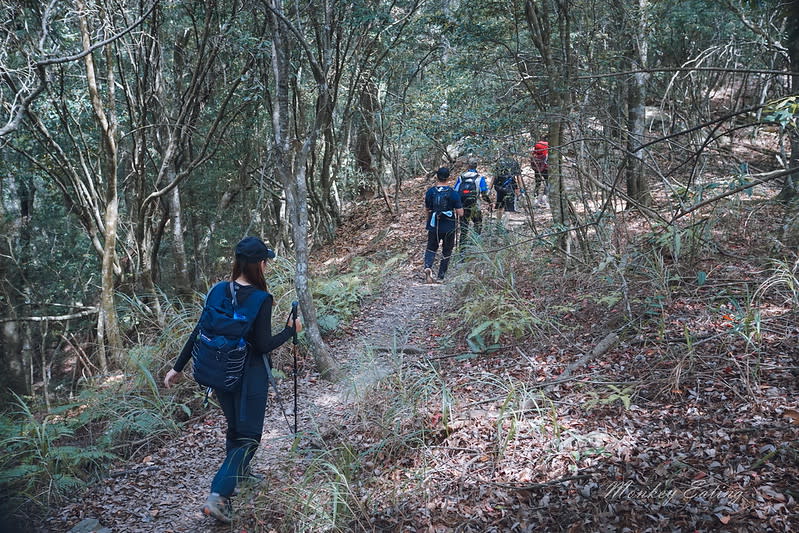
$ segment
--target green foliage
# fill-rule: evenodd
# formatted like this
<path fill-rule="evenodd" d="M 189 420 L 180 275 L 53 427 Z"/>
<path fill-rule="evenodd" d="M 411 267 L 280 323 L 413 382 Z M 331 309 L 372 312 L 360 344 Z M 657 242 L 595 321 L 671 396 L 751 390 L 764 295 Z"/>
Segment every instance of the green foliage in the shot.
<path fill-rule="evenodd" d="M 319 326 L 323 333 L 335 331 L 340 324 L 348 322 L 356 313 L 362 300 L 372 292 L 374 282 L 378 278 L 378 268 L 373 264 L 361 259 L 356 259 L 351 266 L 351 272 L 341 275 L 315 278 L 312 289 L 317 311 L 317 318 Z"/>
<path fill-rule="evenodd" d="M 470 249 L 470 254 L 464 264 L 455 268 L 456 273 L 450 285 L 456 289 L 458 303 L 457 309 L 448 315 L 454 327 L 456 332 L 463 334 L 470 349 L 476 353 L 498 349 L 501 342 L 511 343 L 536 332 L 546 324 L 544 319 L 536 314 L 531 302 L 517 291 L 515 272 L 521 270 L 531 272 L 540 267 L 518 247 L 510 246 L 495 254 L 486 242 L 476 242 Z"/>
<path fill-rule="evenodd" d="M 764 116 L 765 121 L 773 122 L 779 124 L 783 130 L 791 130 L 795 131 L 799 130 L 799 96 L 794 95 L 771 102 L 766 106 Z"/>
<path fill-rule="evenodd" d="M 38 418 L 31 407 L 23 398 L 16 396 L 15 409 L 8 415 L 0 418 L 0 447 L 5 451 L 0 460 L 0 493 L 3 497 L 5 513 L 28 503 L 44 506 L 65 496 L 71 491 L 81 486 L 100 470 L 106 463 L 114 458 L 114 454 L 94 444 L 74 444 L 78 430 L 81 426 L 81 418 L 54 414 Z M 79 404 L 71 404 L 60 409 L 83 409 Z"/>
<path fill-rule="evenodd" d="M 45 411 L 42 406 L 16 396 L 13 410 L 0 417 L 0 446 L 5 452 L 0 459 L 0 487 L 9 514 L 32 512 L 30 505 L 44 508 L 80 487 L 104 470 L 110 461 L 126 456 L 151 440 L 177 432 L 177 419 L 190 417 L 191 411 L 188 405 L 179 401 L 177 396 L 163 396 L 159 377 L 165 366 L 165 358 L 172 359 L 190 329 L 187 320 L 188 315 L 195 315 L 196 311 L 178 311 L 158 329 L 150 308 L 130 298 L 122 311 L 138 327 L 141 334 L 159 332 L 148 345 L 143 336 L 124 358 L 121 373 L 84 380 L 82 390 L 72 401 L 56 405 Z"/>
<path fill-rule="evenodd" d="M 529 303 L 514 294 L 507 295 L 502 293 L 490 292 L 474 294 L 465 302 L 459 311 L 459 315 L 471 328 L 466 337 L 467 343 L 472 351 L 481 352 L 499 348 L 499 342 L 504 336 L 508 341 L 521 338 L 525 333 L 531 333 L 531 327 L 539 322 L 528 310 Z"/>
<path fill-rule="evenodd" d="M 174 399 L 160 395 L 162 390 L 150 369 L 150 365 L 156 366 L 151 357 L 158 352 L 154 349 L 144 349 L 140 348 L 129 353 L 129 369 L 126 373 L 126 384 L 100 391 L 98 399 L 105 398 L 95 410 L 97 418 L 105 423 L 105 429 L 97 441 L 105 447 L 116 450 L 127 449 L 131 442 L 174 434 L 178 431 L 177 418 L 181 415 L 189 416 L 191 412 L 189 406 Z"/>
<path fill-rule="evenodd" d="M 651 3 L 651 20 L 656 23 L 651 34 L 652 44 L 653 64 L 663 64 L 669 66 L 681 66 L 689 59 L 710 48 L 734 33 L 739 23 L 735 16 L 724 3 L 706 0 L 684 0 L 675 3 L 659 2 Z"/>
<path fill-rule="evenodd" d="M 712 247 L 711 234 L 712 236 L 713 221 L 709 218 L 704 218 L 692 224 L 685 226 L 677 224 L 654 224 L 653 231 L 645 234 L 644 238 L 657 252 L 670 258 L 675 264 L 684 259 L 690 262 L 696 259 L 703 250 Z"/>

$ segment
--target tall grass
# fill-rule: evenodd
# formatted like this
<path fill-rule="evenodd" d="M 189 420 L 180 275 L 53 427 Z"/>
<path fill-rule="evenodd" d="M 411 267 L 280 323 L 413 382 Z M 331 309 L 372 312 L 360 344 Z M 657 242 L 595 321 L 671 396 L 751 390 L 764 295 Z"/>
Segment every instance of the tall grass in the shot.
<path fill-rule="evenodd" d="M 118 371 L 81 380 L 81 390 L 72 397 L 53 400 L 49 409 L 32 398 L 16 396 L 13 405 L 0 416 L 0 487 L 2 512 L 9 518 L 39 514 L 68 497 L 79 493 L 79 489 L 99 476 L 113 462 L 137 454 L 158 439 L 178 432 L 178 420 L 187 418 L 192 412 L 182 387 L 175 394 L 163 394 L 160 377 L 176 355 L 191 328 L 191 316 L 198 313 L 179 302 L 168 301 L 162 293 L 158 305 L 120 296 L 120 321 L 136 331 L 136 340 L 118 363 Z M 168 315 L 160 317 L 153 311 L 158 308 L 170 310 Z"/>

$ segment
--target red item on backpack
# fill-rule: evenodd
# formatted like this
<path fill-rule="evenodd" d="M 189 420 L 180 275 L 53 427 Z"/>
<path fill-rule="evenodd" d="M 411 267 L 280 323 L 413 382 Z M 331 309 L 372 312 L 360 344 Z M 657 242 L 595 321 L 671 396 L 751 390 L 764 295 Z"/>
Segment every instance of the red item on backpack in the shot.
<path fill-rule="evenodd" d="M 533 157 L 540 161 L 546 161 L 548 157 L 548 150 L 549 146 L 547 141 L 538 141 L 535 145 L 533 151 Z"/>
<path fill-rule="evenodd" d="M 531 164 L 534 170 L 545 175 L 548 171 L 548 150 L 549 146 L 547 141 L 538 141 L 534 146 L 532 155 Z"/>

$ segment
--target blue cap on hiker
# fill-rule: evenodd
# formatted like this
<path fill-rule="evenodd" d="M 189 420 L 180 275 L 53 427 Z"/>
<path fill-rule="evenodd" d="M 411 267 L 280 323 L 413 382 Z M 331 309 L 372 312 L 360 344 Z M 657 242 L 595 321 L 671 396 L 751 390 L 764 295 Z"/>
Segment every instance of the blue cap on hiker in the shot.
<path fill-rule="evenodd" d="M 439 180 L 443 180 L 449 177 L 450 173 L 449 169 L 445 167 L 440 167 L 436 172 L 437 177 Z"/>
<path fill-rule="evenodd" d="M 262 240 L 257 237 L 250 236 L 243 239 L 238 243 L 235 250 L 235 254 L 242 262 L 255 263 L 268 259 L 272 259 L 276 257 L 275 253 L 272 249 L 268 248 Z"/>

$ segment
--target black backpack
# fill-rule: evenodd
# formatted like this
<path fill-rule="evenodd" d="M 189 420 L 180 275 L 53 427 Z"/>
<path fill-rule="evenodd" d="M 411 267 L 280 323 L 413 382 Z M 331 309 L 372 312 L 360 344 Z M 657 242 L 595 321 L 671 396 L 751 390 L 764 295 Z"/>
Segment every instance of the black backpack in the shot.
<path fill-rule="evenodd" d="M 450 200 L 450 195 L 453 190 L 451 186 L 437 186 L 433 192 L 431 204 L 431 210 L 434 212 L 443 212 L 451 209 Z"/>
<path fill-rule="evenodd" d="M 252 328 L 261 306 L 268 296 L 267 292 L 260 290 L 253 291 L 242 306 L 238 304 L 234 282 L 219 282 L 208 293 L 200 320 L 198 333 L 192 349 L 193 377 L 201 385 L 228 392 L 238 390 L 241 385 L 250 344 L 244 339 Z"/>
<path fill-rule="evenodd" d="M 503 177 L 521 175 L 521 169 L 519 164 L 516 160 L 509 158 L 498 160 L 495 170 L 495 175 Z"/>
<path fill-rule="evenodd" d="M 478 184 L 479 174 L 473 171 L 468 171 L 461 176 L 461 181 L 459 189 L 463 206 L 468 207 L 474 205 L 477 201 L 479 193 L 479 182 Z"/>
<path fill-rule="evenodd" d="M 499 193 L 507 195 L 512 193 L 514 189 L 514 180 L 513 176 L 497 176 L 494 182 L 493 186 L 495 190 Z"/>

